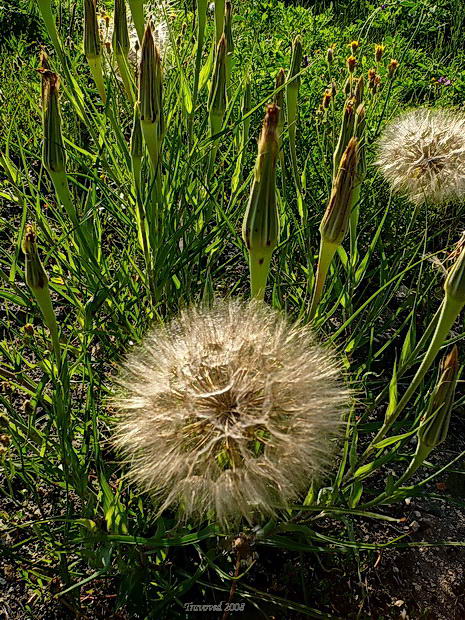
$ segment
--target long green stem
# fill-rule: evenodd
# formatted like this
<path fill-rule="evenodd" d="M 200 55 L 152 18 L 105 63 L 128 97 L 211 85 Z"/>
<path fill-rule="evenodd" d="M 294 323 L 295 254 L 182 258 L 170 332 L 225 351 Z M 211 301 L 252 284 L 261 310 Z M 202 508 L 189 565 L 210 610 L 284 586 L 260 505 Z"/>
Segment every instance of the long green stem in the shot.
<path fill-rule="evenodd" d="M 249 256 L 250 279 L 251 287 L 251 298 L 263 301 L 271 262 L 272 252 L 266 252 L 262 250 L 255 251 L 250 251 Z"/>
<path fill-rule="evenodd" d="M 362 456 L 362 460 L 367 456 L 375 449 L 375 445 L 384 437 L 404 409 L 433 362 L 453 324 L 464 305 L 462 302 L 456 301 L 451 299 L 446 295 L 438 322 L 433 336 L 430 345 L 418 370 L 407 390 L 392 413 L 388 417 L 379 431 Z"/>
<path fill-rule="evenodd" d="M 415 454 L 406 470 L 390 490 L 389 494 L 385 491 L 360 507 L 364 509 L 377 505 L 392 497 L 395 491 L 399 489 L 401 485 L 411 478 L 414 474 L 422 465 L 432 450 L 432 449 L 425 446 L 419 443 Z"/>
<path fill-rule="evenodd" d="M 322 294 L 327 275 L 335 253 L 336 253 L 338 245 L 334 244 L 330 244 L 321 240 L 318 263 L 313 292 L 312 299 L 309 311 L 309 320 L 311 321 L 315 316 Z"/>
<path fill-rule="evenodd" d="M 429 340 L 436 326 L 442 311 L 443 304 L 442 303 L 431 320 L 421 338 L 405 361 L 398 366 L 397 371 L 397 379 L 400 379 L 410 367 Z M 389 390 L 389 383 L 376 397 L 372 406 L 370 409 L 374 409 L 386 395 Z"/>

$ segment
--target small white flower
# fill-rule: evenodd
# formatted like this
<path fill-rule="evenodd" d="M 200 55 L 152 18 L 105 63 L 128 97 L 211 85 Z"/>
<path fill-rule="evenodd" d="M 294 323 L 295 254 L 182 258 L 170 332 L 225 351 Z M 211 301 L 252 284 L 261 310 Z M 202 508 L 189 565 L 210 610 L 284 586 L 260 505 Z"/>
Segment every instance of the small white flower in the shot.
<path fill-rule="evenodd" d="M 442 204 L 455 200 L 461 200 L 465 195 L 465 115 L 446 109 L 417 109 L 402 115 L 387 125 L 380 139 L 377 164 L 394 191 L 405 194 L 415 204 L 427 203 L 432 204 Z"/>

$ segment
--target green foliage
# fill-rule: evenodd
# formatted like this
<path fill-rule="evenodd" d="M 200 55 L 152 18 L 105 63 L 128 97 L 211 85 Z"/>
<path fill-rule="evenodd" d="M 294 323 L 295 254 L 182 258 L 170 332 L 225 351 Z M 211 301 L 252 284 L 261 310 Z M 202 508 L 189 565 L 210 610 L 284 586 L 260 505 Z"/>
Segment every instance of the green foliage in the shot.
<path fill-rule="evenodd" d="M 107 102 L 102 104 L 83 55 L 81 12 L 73 14 L 66 2 L 53 6 L 65 57 L 60 60 L 38 19 L 35 2 L 7 3 L 0 8 L 0 26 L 14 19 L 11 37 L 5 42 L 0 71 L 3 99 L 0 140 L 0 198 L 2 211 L 0 265 L 3 336 L 0 345 L 0 400 L 10 444 L 6 456 L 0 451 L 3 467 L 3 495 L 14 507 L 6 519 L 6 529 L 24 534 L 13 548 L 0 548 L 44 600 L 56 575 L 61 579 L 59 595 L 72 610 L 81 606 L 79 596 L 104 579 L 117 594 L 116 605 L 152 618 L 182 617 L 184 601 L 227 599 L 230 591 L 231 542 L 215 523 L 178 525 L 170 512 L 155 521 L 153 503 L 125 480 L 108 441 L 114 413 L 107 405 L 115 364 L 144 334 L 152 322 L 164 322 L 189 303 L 227 295 L 249 295 L 247 253 L 240 232 L 250 188 L 264 106 L 273 99 L 278 69 L 289 71 L 292 39 L 301 35 L 304 60 L 300 73 L 296 142 L 298 192 L 292 175 L 288 125 L 281 135 L 284 165 L 277 165 L 276 200 L 280 221 L 280 237 L 271 264 L 265 300 L 306 321 L 320 239 L 318 229 L 330 195 L 333 161 L 345 99 L 346 61 L 350 40 L 359 39 L 357 75 L 366 75 L 374 62 L 374 43 L 384 43 L 387 52 L 379 69 L 382 87 L 377 95 L 367 95 L 366 155 L 368 171 L 361 190 L 355 261 L 346 239 L 331 264 L 314 325 L 322 338 L 338 346 L 350 381 L 359 393 L 347 423 L 339 462 L 320 488 L 310 488 L 306 500 L 253 531 L 245 526 L 259 553 L 271 549 L 295 553 L 371 553 L 377 545 L 353 539 L 352 526 L 358 518 L 397 520 L 383 513 L 376 499 L 381 492 L 384 504 L 412 495 L 432 496 L 430 481 L 456 460 L 431 467 L 429 478 L 406 489 L 389 477 L 385 486 L 386 465 L 400 475 L 436 378 L 431 355 L 407 401 L 401 401 L 430 341 L 443 297 L 443 275 L 432 260 L 457 241 L 457 219 L 462 205 L 451 205 L 448 211 L 421 210 L 418 215 L 404 199 L 391 196 L 373 167 L 376 139 L 385 121 L 412 105 L 448 106 L 461 104 L 465 93 L 464 55 L 458 34 L 463 25 L 459 2 L 386 1 L 386 7 L 344 0 L 287 6 L 274 0 L 242 1 L 234 6 L 232 70 L 224 119 L 209 133 L 208 98 L 213 62 L 214 17 L 208 12 L 204 43 L 199 51 L 194 38 L 203 38 L 203 20 L 198 29 L 190 2 L 159 6 L 154 21 L 166 21 L 167 43 L 162 47 L 164 131 L 156 175 L 146 154 L 130 150 L 135 113 L 109 51 L 103 49 Z M 68 170 L 58 190 L 41 161 L 42 135 L 37 53 L 41 42 L 48 46 L 53 70 L 62 75 L 61 118 Z M 61 363 L 55 363 L 39 306 L 26 287 L 21 242 L 28 223 L 33 221 L 59 328 Z M 240 573 L 235 597 L 258 609 L 286 618 L 292 611 L 314 617 L 328 617 L 308 604 L 305 592 L 294 601 L 261 590 Z M 434 351 L 464 337 L 463 317 L 434 343 Z M 325 534 L 317 524 L 323 515 L 338 520 L 338 535 Z M 328 111 L 319 109 L 323 93 L 332 81 L 338 86 Z M 386 66 L 392 56 L 401 62 L 396 79 L 388 86 Z M 37 507 L 40 516 L 25 518 L 27 499 Z M 335 61 L 328 67 L 325 50 L 335 42 Z M 389 406 L 389 436 L 379 436 Z M 213 171 L 207 174 L 213 146 L 216 152 Z M 366 455 L 362 456 L 374 435 L 379 439 Z M 40 556 L 33 556 L 29 545 L 39 545 Z M 452 84 L 437 81 L 444 75 Z"/>

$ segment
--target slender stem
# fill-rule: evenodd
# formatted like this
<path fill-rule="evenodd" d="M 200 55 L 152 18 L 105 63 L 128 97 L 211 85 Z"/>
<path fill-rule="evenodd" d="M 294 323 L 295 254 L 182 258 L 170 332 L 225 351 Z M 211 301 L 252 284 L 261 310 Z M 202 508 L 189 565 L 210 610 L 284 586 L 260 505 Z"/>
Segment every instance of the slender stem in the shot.
<path fill-rule="evenodd" d="M 334 244 L 329 244 L 322 240 L 321 239 L 318 265 L 315 280 L 312 299 L 309 311 L 309 320 L 311 321 L 315 316 L 321 297 L 328 272 L 338 246 Z"/>
<path fill-rule="evenodd" d="M 271 251 L 267 252 L 262 250 L 256 251 L 250 250 L 249 257 L 250 278 L 251 286 L 251 296 L 253 299 L 264 300 L 265 289 L 270 267 L 272 253 Z"/>
<path fill-rule="evenodd" d="M 384 437 L 404 409 L 433 362 L 453 324 L 462 309 L 464 304 L 451 299 L 446 295 L 438 322 L 433 336 L 430 345 L 418 370 L 407 390 L 393 411 L 385 421 L 383 425 L 362 456 L 362 460 L 367 456 L 375 449 L 375 445 Z"/>

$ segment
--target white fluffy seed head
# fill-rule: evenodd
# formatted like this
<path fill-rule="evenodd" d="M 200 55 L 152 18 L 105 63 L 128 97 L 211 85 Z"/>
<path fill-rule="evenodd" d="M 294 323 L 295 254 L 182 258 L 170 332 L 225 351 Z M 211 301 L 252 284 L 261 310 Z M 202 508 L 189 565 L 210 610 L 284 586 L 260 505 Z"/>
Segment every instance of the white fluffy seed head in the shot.
<path fill-rule="evenodd" d="M 271 515 L 307 490 L 311 481 L 321 477 L 331 463 L 334 445 L 342 415 L 350 400 L 350 391 L 343 385 L 340 369 L 333 354 L 316 342 L 309 328 L 290 324 L 284 315 L 258 302 L 217 302 L 212 309 L 190 309 L 165 326 L 153 330 L 138 349 L 126 359 L 119 374 L 120 395 L 113 402 L 119 413 L 113 442 L 129 463 L 133 480 L 156 497 L 162 510 L 177 506 L 182 517 L 200 519 L 213 515 L 226 526 L 244 517 L 250 522 L 258 515 Z"/>
<path fill-rule="evenodd" d="M 420 108 L 404 114 L 387 125 L 379 142 L 378 158 L 376 163 L 394 191 L 405 194 L 415 204 L 427 203 L 439 205 L 465 197 L 465 115 L 451 110 L 443 109 L 424 109 Z"/>

